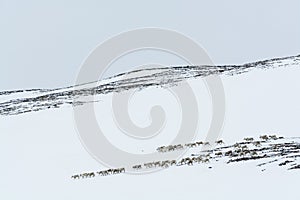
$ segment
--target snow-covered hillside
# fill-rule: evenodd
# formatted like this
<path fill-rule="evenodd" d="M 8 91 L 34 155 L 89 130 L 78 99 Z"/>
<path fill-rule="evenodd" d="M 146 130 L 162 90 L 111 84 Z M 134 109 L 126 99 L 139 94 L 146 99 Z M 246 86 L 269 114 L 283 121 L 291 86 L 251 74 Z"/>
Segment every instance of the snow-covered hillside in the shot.
<path fill-rule="evenodd" d="M 300 169 L 286 170 L 299 165 L 299 160 L 282 157 L 287 156 L 299 155 L 299 150 L 300 84 L 300 56 L 282 58 L 256 62 L 238 66 L 222 66 L 212 67 L 204 66 L 145 69 L 118 75 L 98 82 L 57 89 L 46 89 L 11 91 L 0 92 L 0 134 L 1 176 L 0 187 L 5 188 L 3 196 L 9 196 L 13 199 L 98 199 L 102 196 L 114 199 L 180 199 L 191 198 L 216 199 L 299 199 Z M 74 107 L 84 108 L 94 102 L 95 114 L 102 131 L 110 142 L 123 151 L 142 157 L 156 150 L 160 146 L 167 146 L 176 136 L 181 118 L 181 110 L 175 97 L 164 93 L 181 86 L 181 81 L 187 81 L 194 91 L 199 108 L 197 133 L 191 142 L 205 141 L 212 115 L 210 96 L 202 80 L 209 75 L 220 75 L 224 88 L 226 104 L 225 119 L 220 137 L 225 143 L 210 148 L 224 148 L 213 151 L 209 162 L 190 165 L 186 164 L 177 167 L 159 168 L 148 171 L 132 170 L 128 173 L 117 174 L 113 176 L 97 176 L 93 178 L 82 178 L 74 180 L 70 176 L 87 172 L 95 172 L 108 169 L 107 165 L 99 163 L 92 153 L 86 150 L 78 133 L 74 117 Z M 162 103 L 166 119 L 158 135 L 144 139 L 137 139 L 124 134 L 114 118 L 112 101 L 113 95 L 134 90 L 128 103 L 128 113 L 133 123 L 146 128 L 155 119 L 151 119 L 151 107 Z M 261 135 L 272 135 L 281 136 L 285 138 L 270 138 L 257 147 L 250 141 L 235 147 L 231 145 L 241 142 L 246 137 L 262 141 Z M 202 148 L 196 147 L 187 149 L 180 156 L 175 158 L 179 162 L 193 153 L 196 158 Z M 227 158 L 225 153 L 241 147 L 247 144 L 247 152 L 235 158 L 233 154 Z M 244 159 L 250 155 L 263 157 L 258 159 Z M 163 157 L 171 152 L 157 153 Z M 89 96 L 96 95 L 91 103 Z M 261 148 L 257 152 L 253 154 L 255 148 Z M 100 152 L 109 156 L 111 152 Z M 279 161 L 267 163 L 277 158 Z M 287 160 L 295 162 L 283 164 Z M 131 167 L 124 162 L 125 168 Z M 279 152 L 282 156 L 273 155 Z M 85 120 L 90 121 L 89 116 Z"/>

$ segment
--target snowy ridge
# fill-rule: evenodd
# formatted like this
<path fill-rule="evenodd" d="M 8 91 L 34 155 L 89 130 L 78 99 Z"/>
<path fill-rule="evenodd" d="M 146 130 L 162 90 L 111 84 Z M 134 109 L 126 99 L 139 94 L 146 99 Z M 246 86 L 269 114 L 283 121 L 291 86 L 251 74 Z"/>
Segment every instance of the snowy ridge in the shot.
<path fill-rule="evenodd" d="M 300 55 L 293 56 L 271 59 L 238 65 L 210 66 L 181 66 L 162 68 L 154 68 L 135 70 L 130 72 L 122 73 L 106 79 L 94 82 L 62 88 L 54 89 L 35 89 L 27 90 L 5 91 L 0 92 L 0 115 L 16 115 L 29 112 L 45 110 L 45 109 L 58 108 L 65 105 L 69 105 L 76 106 L 92 102 L 85 97 L 100 97 L 93 102 L 101 100 L 101 95 L 114 92 L 120 92 L 132 89 L 141 89 L 149 87 L 171 87 L 183 81 L 191 78 L 204 77 L 215 75 L 227 75 L 231 76 L 248 72 L 254 69 L 265 69 L 283 67 L 300 67 Z"/>

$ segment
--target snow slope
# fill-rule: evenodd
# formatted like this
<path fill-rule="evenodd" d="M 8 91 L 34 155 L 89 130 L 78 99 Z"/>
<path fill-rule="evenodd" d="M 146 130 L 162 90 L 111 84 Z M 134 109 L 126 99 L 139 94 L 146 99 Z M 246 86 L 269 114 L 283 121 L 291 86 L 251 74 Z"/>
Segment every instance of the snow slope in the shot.
<path fill-rule="evenodd" d="M 10 199 L 149 199 L 175 199 L 192 198 L 215 199 L 300 199 L 299 186 L 300 170 L 287 170 L 272 164 L 263 171 L 258 166 L 256 161 L 251 161 L 226 164 L 222 161 L 200 165 L 173 167 L 151 173 L 121 174 L 113 176 L 97 177 L 90 179 L 73 180 L 69 177 L 74 174 L 89 171 L 99 171 L 107 168 L 94 159 L 85 149 L 81 143 L 76 130 L 72 106 L 56 106 L 60 109 L 55 109 L 50 98 L 36 100 L 42 95 L 57 94 L 71 94 L 72 88 L 63 88 L 56 90 L 18 92 L 10 94 L 1 93 L 0 129 L 1 175 L 0 186 L 2 190 L 0 197 L 10 197 Z M 300 71 L 299 64 L 290 64 L 288 68 L 282 67 L 266 70 L 254 69 L 247 73 L 237 74 L 233 76 L 221 75 L 226 95 L 226 117 L 221 138 L 228 144 L 232 144 L 246 137 L 258 137 L 263 134 L 274 134 L 289 137 L 299 137 L 300 97 Z M 149 123 L 149 110 L 143 109 L 143 103 L 147 105 L 155 98 L 155 90 L 166 90 L 154 87 L 136 91 L 134 95 L 130 100 L 129 111 L 133 121 L 138 122 L 144 125 Z M 209 104 L 209 96 L 206 92 L 200 77 L 188 80 L 195 92 L 201 109 L 199 120 L 199 133 L 194 140 L 204 140 L 210 122 L 207 118 L 211 117 L 211 110 L 207 108 Z M 140 140 L 133 141 L 131 145 L 109 131 L 116 129 L 116 124 L 106 123 L 103 129 L 110 141 L 126 151 L 142 155 Z M 94 104 L 102 111 L 97 113 L 100 125 L 103 118 L 111 118 L 111 92 L 99 95 L 99 101 Z M 173 109 L 165 127 L 170 128 L 160 133 L 166 137 L 174 137 L 177 127 L 171 124 L 181 112 Z M 155 151 L 156 147 L 165 144 L 164 140 L 160 143 L 156 140 L 146 144 L 145 151 Z M 62 95 L 55 95 L 54 102 L 73 103 L 73 97 L 67 98 Z M 29 112 L 34 108 L 42 108 L 36 112 Z M 86 85 L 79 87 L 78 91 L 83 88 L 91 88 Z M 22 109 L 14 108 L 19 102 Z M 154 97 L 150 98 L 146 93 L 150 93 Z M 8 106 L 13 109 L 4 111 Z M 186 152 L 185 156 L 189 156 L 191 152 Z M 24 102 L 27 97 L 31 101 Z M 49 100 L 51 105 L 45 105 Z M 24 113 L 26 109 L 30 111 Z"/>

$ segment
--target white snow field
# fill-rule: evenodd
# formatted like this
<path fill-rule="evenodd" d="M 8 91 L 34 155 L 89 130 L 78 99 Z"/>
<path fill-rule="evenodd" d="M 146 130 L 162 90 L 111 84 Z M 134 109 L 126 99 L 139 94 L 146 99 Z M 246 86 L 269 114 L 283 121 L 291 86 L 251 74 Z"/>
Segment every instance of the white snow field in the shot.
<path fill-rule="evenodd" d="M 109 176 L 99 176 L 92 178 L 73 180 L 70 176 L 84 172 L 103 170 L 108 168 L 99 163 L 84 147 L 78 134 L 74 118 L 73 105 L 67 104 L 59 104 L 58 108 L 52 107 L 39 110 L 34 112 L 16 113 L 16 109 L 6 112 L 3 107 L 7 108 L 5 102 L 22 98 L 31 98 L 57 91 L 29 91 L 10 94 L 1 94 L 0 101 L 2 108 L 0 118 L 0 150 L 1 158 L 0 199 L 75 199 L 150 199 L 223 199 L 300 199 L 299 185 L 300 181 L 300 170 L 289 170 L 285 167 L 280 167 L 276 164 L 263 167 L 257 167 L 258 161 L 249 161 L 226 164 L 224 161 L 188 166 L 172 167 L 151 173 L 125 173 Z M 299 123 L 300 115 L 300 65 L 286 66 L 268 70 L 254 69 L 249 72 L 230 76 L 221 73 L 226 99 L 226 116 L 220 138 L 224 140 L 226 144 L 232 144 L 246 137 L 258 137 L 264 134 L 274 134 L 286 137 L 300 137 Z M 126 152 L 142 155 L 154 151 L 159 146 L 164 145 L 171 141 L 175 136 L 181 120 L 180 115 L 181 111 L 174 96 L 170 95 L 166 88 L 151 87 L 138 90 L 131 96 L 128 111 L 132 121 L 141 126 L 147 126 L 151 121 L 149 114 L 151 106 L 161 104 L 165 110 L 167 120 L 160 134 L 146 141 L 130 138 L 119 131 L 112 115 L 111 93 L 99 94 L 94 105 L 97 119 L 105 135 L 112 144 Z M 212 115 L 210 96 L 201 77 L 188 80 L 196 96 L 199 108 L 199 120 L 198 133 L 193 141 L 205 139 Z M 27 102 L 28 106 L 22 108 L 29 108 L 33 105 Z M 184 156 L 189 156 L 191 152 L 187 151 Z M 68 91 L 73 88 L 66 88 L 61 90 Z M 102 152 L 109 155 L 111 152 Z"/>

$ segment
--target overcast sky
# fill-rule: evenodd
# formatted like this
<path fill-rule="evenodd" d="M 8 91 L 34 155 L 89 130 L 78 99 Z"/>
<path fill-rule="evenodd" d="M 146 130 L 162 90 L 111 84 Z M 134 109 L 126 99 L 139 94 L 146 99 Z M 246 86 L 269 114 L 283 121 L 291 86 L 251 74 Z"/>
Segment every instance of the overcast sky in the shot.
<path fill-rule="evenodd" d="M 266 1 L 260 1 L 256 0 L 248 1 L 231 0 L 225 1 L 150 1 L 146 2 L 136 1 L 109 1 L 103 2 L 94 0 L 80 1 L 44 1 L 32 0 L 26 1 L 0 0 L 0 24 L 1 28 L 0 41 L 0 90 L 7 90 L 25 88 L 49 88 L 72 85 L 75 80 L 81 64 L 93 49 L 104 41 L 121 32 L 144 27 L 158 27 L 177 31 L 193 39 L 206 50 L 214 63 L 219 64 L 242 63 L 259 59 L 298 54 L 300 53 L 300 28 L 299 24 L 300 14 L 300 1 L 296 0 L 276 1 L 272 0 Z M 116 69 L 114 73 L 124 70 Z M 179 64 L 173 62 L 169 65 Z"/>

